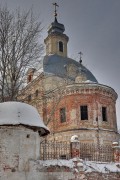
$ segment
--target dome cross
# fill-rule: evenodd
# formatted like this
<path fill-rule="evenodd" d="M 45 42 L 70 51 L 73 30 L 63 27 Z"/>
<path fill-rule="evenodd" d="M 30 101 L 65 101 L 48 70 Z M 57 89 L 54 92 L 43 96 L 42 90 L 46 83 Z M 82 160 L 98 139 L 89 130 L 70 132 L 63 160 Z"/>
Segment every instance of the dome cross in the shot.
<path fill-rule="evenodd" d="M 54 13 L 55 19 L 57 16 L 57 7 L 58 7 L 60 6 L 56 3 L 53 3 L 54 9 L 55 7 Z"/>
<path fill-rule="evenodd" d="M 81 52 L 77 53 L 80 54 L 80 61 L 79 61 L 81 65 L 82 61 L 82 57 L 83 53 Z"/>

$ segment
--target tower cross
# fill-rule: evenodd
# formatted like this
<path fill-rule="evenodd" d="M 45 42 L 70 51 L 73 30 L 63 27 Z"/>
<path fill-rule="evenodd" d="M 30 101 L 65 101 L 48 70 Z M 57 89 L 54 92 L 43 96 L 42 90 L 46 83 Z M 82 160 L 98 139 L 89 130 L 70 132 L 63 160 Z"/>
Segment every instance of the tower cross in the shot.
<path fill-rule="evenodd" d="M 77 53 L 80 54 L 80 61 L 79 61 L 81 65 L 82 61 L 82 57 L 83 53 L 81 52 Z"/>
<path fill-rule="evenodd" d="M 60 6 L 56 3 L 53 3 L 54 8 L 55 6 L 54 16 L 57 17 L 57 7 L 58 7 Z"/>

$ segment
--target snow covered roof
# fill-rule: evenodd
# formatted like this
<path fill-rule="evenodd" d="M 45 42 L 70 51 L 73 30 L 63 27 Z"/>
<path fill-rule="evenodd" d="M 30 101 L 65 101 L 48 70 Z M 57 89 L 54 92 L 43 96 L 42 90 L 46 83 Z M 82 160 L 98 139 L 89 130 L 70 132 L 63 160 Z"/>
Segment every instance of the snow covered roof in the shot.
<path fill-rule="evenodd" d="M 0 125 L 23 125 L 28 126 L 32 128 L 36 128 L 42 136 L 48 134 L 49 132 L 48 128 L 44 125 L 43 121 L 36 109 L 32 106 L 24 103 L 18 102 L 3 102 L 5 103 L 0 103 Z"/>

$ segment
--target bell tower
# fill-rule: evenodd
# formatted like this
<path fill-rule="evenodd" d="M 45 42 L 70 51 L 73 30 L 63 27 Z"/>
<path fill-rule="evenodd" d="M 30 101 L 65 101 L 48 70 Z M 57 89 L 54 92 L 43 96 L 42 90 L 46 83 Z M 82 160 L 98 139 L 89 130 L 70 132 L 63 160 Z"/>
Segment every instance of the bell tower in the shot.
<path fill-rule="evenodd" d="M 60 7 L 56 4 L 58 3 L 53 3 L 54 7 L 55 5 L 54 18 L 55 16 L 54 22 L 52 22 L 48 29 L 48 35 L 46 39 L 44 40 L 46 47 L 46 55 L 56 54 L 64 57 L 67 57 L 67 44 L 69 39 L 67 35 L 65 34 L 64 33 L 65 29 L 64 25 L 59 23 L 57 19 L 57 9 L 55 8 Z"/>

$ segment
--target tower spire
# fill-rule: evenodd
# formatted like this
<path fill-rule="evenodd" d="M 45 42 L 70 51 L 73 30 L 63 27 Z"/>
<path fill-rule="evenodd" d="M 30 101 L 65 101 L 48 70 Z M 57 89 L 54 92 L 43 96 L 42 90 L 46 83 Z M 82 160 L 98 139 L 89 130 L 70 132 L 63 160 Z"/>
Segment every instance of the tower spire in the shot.
<path fill-rule="evenodd" d="M 54 8 L 54 13 L 55 21 L 57 21 L 57 7 L 58 7 L 60 6 L 56 3 L 53 3 L 53 5 L 55 9 Z"/>
<path fill-rule="evenodd" d="M 47 55 L 54 54 L 65 57 L 67 57 L 67 44 L 69 40 L 69 37 L 65 34 L 64 33 L 65 29 L 64 25 L 58 22 L 57 19 L 57 11 L 58 7 L 59 7 L 57 3 L 54 3 L 52 4 L 54 8 L 54 22 L 51 23 L 48 29 L 48 35 L 46 39 L 44 41 L 46 45 L 46 53 Z"/>

